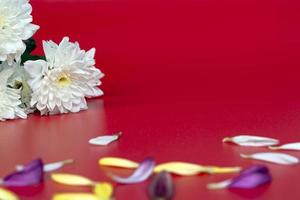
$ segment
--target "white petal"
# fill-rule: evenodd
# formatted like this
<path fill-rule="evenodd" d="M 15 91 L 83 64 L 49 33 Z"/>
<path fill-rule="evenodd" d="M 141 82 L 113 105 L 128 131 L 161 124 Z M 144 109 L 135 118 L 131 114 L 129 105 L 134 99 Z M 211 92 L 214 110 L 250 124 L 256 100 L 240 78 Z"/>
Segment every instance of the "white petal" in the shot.
<path fill-rule="evenodd" d="M 6 68 L 0 72 L 0 85 L 4 87 L 6 87 L 7 82 L 9 78 L 14 72 L 14 68 L 10 67 L 8 68 Z"/>
<path fill-rule="evenodd" d="M 121 132 L 113 135 L 101 136 L 94 138 L 90 140 L 89 141 L 90 144 L 96 145 L 105 146 L 113 142 L 114 141 L 118 140 L 119 138 L 122 134 Z"/>
<path fill-rule="evenodd" d="M 7 119 L 23 118 L 23 119 L 27 118 L 27 116 L 25 112 L 18 106 L 21 104 L 20 97 L 20 90 L 15 89 L 7 87 L 9 78 L 10 78 L 15 71 L 16 67 L 17 67 L 16 63 L 12 63 L 15 65 L 11 66 L 7 67 L 7 63 L 3 63 L 1 64 L 0 65 L 0 69 L 2 69 L 0 72 L 0 120 L 3 121 Z"/>
<path fill-rule="evenodd" d="M 31 23 L 32 22 L 32 18 L 31 14 L 32 10 L 31 6 L 28 0 L 0 0 L 0 14 L 3 19 L 0 25 L 0 61 L 8 61 L 9 65 L 13 65 L 14 60 L 19 61 L 21 56 L 25 50 L 26 47 L 23 41 L 28 39 L 33 36 L 33 34 L 37 31 L 39 27 Z"/>
<path fill-rule="evenodd" d="M 26 40 L 33 36 L 40 27 L 37 25 L 32 24 L 28 24 L 26 28 L 25 28 L 23 33 L 20 36 L 22 40 Z"/>
<path fill-rule="evenodd" d="M 69 160 L 62 161 L 46 164 L 45 164 L 43 169 L 45 173 L 46 172 L 51 172 L 59 169 L 63 167 L 67 164 L 73 163 L 73 160 L 69 159 Z"/>
<path fill-rule="evenodd" d="M 265 153 L 257 153 L 250 155 L 241 154 L 241 157 L 244 158 L 248 158 L 258 160 L 265 161 L 278 164 L 287 165 L 292 165 L 297 164 L 299 163 L 299 159 L 293 156 L 287 154 L 281 153 L 263 152 Z"/>
<path fill-rule="evenodd" d="M 28 61 L 24 63 L 24 67 L 27 72 L 31 78 L 38 78 L 42 77 L 47 70 L 47 63 L 43 60 L 37 60 L 35 61 Z"/>
<path fill-rule="evenodd" d="M 300 150 L 300 142 L 296 142 L 298 143 L 290 143 L 279 146 L 270 146 L 269 149 L 276 150 Z"/>
<path fill-rule="evenodd" d="M 250 146 L 257 147 L 268 146 L 277 145 L 279 142 L 279 140 L 271 138 L 265 137 L 256 136 L 244 135 L 238 135 L 240 136 L 231 137 L 227 137 L 223 139 L 223 142 L 229 142 L 242 146 Z"/>
<path fill-rule="evenodd" d="M 207 185 L 207 188 L 210 189 L 214 190 L 215 189 L 223 189 L 228 187 L 232 182 L 232 180 L 230 179 L 227 180 L 215 183 L 211 183 Z"/>

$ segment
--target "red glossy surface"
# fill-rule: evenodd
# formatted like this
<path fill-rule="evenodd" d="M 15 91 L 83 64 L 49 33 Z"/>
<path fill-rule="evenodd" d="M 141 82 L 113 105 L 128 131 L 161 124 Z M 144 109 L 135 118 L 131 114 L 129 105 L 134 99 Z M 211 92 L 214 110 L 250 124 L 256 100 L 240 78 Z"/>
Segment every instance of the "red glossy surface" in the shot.
<path fill-rule="evenodd" d="M 105 97 L 89 101 L 90 109 L 82 113 L 48 117 L 32 116 L 27 120 L 18 120 L 0 123 L 0 175 L 3 176 L 14 168 L 16 164 L 23 163 L 40 156 L 47 162 L 68 158 L 75 158 L 76 164 L 66 167 L 61 171 L 81 174 L 97 180 L 109 180 L 105 174 L 106 169 L 100 169 L 96 163 L 101 156 L 118 156 L 140 161 L 146 156 L 152 156 L 159 162 L 179 160 L 211 165 L 234 166 L 246 166 L 259 162 L 239 159 L 239 153 L 261 152 L 266 149 L 243 148 L 220 143 L 223 137 L 242 133 L 275 137 L 283 142 L 300 141 L 300 58 L 300 3 L 296 0 L 263 0 L 259 1 L 247 0 L 175 0 L 171 1 L 163 0 L 139 1 L 111 0 L 77 1 L 31 0 L 34 7 L 34 22 L 42 26 L 35 38 L 39 41 L 43 39 L 53 39 L 58 42 L 63 36 L 68 35 L 72 41 L 79 41 L 85 49 L 97 47 L 97 62 L 106 75 L 103 86 Z M 203 199 L 207 200 L 224 199 L 254 199 L 291 200 L 300 198 L 299 182 L 300 184 L 299 166 L 288 167 L 269 164 L 274 179 L 271 185 L 250 191 L 208 191 L 205 187 L 207 183 L 222 180 L 233 175 L 225 175 L 185 177 L 174 177 L 176 188 L 176 200 Z M 41 187 L 17 190 L 23 200 L 48 200 L 54 192 L 90 191 L 86 188 L 67 187 L 52 183 L 48 178 Z M 147 182 L 142 184 L 116 187 L 116 200 L 147 200 L 146 192 Z M 88 145 L 87 141 L 92 137 L 106 133 L 113 133 L 120 130 L 125 133 L 120 141 L 107 147 L 96 147 Z M 297 151 L 290 154 L 300 157 Z"/>

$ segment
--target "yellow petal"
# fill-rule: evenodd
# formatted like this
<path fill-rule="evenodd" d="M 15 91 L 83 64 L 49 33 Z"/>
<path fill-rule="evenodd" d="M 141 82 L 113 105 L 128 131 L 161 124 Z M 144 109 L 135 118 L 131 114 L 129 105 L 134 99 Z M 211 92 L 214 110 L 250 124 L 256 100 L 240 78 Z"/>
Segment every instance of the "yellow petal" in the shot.
<path fill-rule="evenodd" d="M 202 172 L 203 173 L 207 172 L 207 169 L 204 167 L 203 166 L 190 163 L 180 162 L 167 162 L 169 163 L 164 163 L 156 166 L 154 170 L 155 173 L 158 173 L 162 171 L 166 171 L 175 174 L 185 176 L 189 176 L 198 174 Z"/>
<path fill-rule="evenodd" d="M 63 193 L 61 194 L 55 194 L 52 199 L 53 200 L 102 200 L 94 194 L 86 193 Z"/>
<path fill-rule="evenodd" d="M 166 162 L 168 163 L 163 163 L 156 166 L 154 170 L 155 173 L 158 173 L 162 171 L 166 171 L 177 175 L 186 176 L 191 176 L 196 175 L 200 173 L 207 173 L 211 174 L 220 173 L 235 173 L 240 171 L 242 169 L 239 167 L 226 167 L 208 166 L 204 166 L 196 164 L 184 162 Z M 137 168 L 139 164 L 135 162 L 125 159 L 113 157 L 106 157 L 99 160 L 99 164 L 103 166 L 109 166 L 127 168 Z"/>
<path fill-rule="evenodd" d="M 77 175 L 71 174 L 56 173 L 51 175 L 52 180 L 58 183 L 65 184 L 65 185 L 82 186 L 91 186 L 95 185 L 95 182 L 85 177 Z"/>
<path fill-rule="evenodd" d="M 0 200 L 19 200 L 19 198 L 13 193 L 5 189 L 1 188 L 0 189 Z"/>
<path fill-rule="evenodd" d="M 126 159 L 114 157 L 104 157 L 99 160 L 99 164 L 102 166 L 110 166 L 114 167 L 129 168 L 137 168 L 139 164 L 137 163 Z"/>
<path fill-rule="evenodd" d="M 109 183 L 99 183 L 98 185 L 97 183 L 94 189 L 94 192 L 98 197 L 100 200 L 110 200 L 112 196 L 113 192 L 113 186 Z"/>
<path fill-rule="evenodd" d="M 209 173 L 213 174 L 226 173 L 235 173 L 240 172 L 242 168 L 240 167 L 223 167 L 209 166 L 208 168 L 207 166 Z"/>
<path fill-rule="evenodd" d="M 233 173 L 238 172 L 242 169 L 239 167 L 224 167 L 208 166 L 204 166 L 196 164 L 183 162 L 167 162 L 169 163 L 164 163 L 156 166 L 154 170 L 155 173 L 158 173 L 162 171 L 166 171 L 177 175 L 185 176 L 189 176 L 196 175 L 200 173 L 207 173 L 211 174 L 220 173 Z"/>

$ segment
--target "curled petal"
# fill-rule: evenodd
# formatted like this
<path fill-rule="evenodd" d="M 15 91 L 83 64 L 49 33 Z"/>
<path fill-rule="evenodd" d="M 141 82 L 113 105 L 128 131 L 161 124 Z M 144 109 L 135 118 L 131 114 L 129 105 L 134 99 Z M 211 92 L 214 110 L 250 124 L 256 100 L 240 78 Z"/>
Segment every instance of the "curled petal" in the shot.
<path fill-rule="evenodd" d="M 56 173 L 51 175 L 51 179 L 55 182 L 66 185 L 79 186 L 94 186 L 95 184 L 95 182 L 85 177 L 77 175 L 72 174 Z"/>
<path fill-rule="evenodd" d="M 234 178 L 232 182 L 230 183 L 229 188 L 240 188 L 249 189 L 257 187 L 265 184 L 271 182 L 272 179 L 268 169 L 266 166 L 262 165 L 257 165 L 243 171 L 238 177 Z"/>
<path fill-rule="evenodd" d="M 290 143 L 279 146 L 270 146 L 269 149 L 274 150 L 300 150 L 300 142 L 296 142 L 298 143 Z"/>
<path fill-rule="evenodd" d="M 238 135 L 240 136 L 231 137 L 227 137 L 223 139 L 223 142 L 229 142 L 242 146 L 248 146 L 257 147 L 268 146 L 277 145 L 279 142 L 279 140 L 271 138 L 265 137 L 256 136 L 244 135 Z"/>
<path fill-rule="evenodd" d="M 146 158 L 133 173 L 132 175 L 126 178 L 120 177 L 115 175 L 111 175 L 111 178 L 118 183 L 127 184 L 137 183 L 145 181 L 146 179 L 150 177 L 153 171 L 155 165 L 155 161 L 151 158 Z"/>
<path fill-rule="evenodd" d="M 158 199 L 166 200 L 170 200 L 173 198 L 174 194 L 174 184 L 173 184 L 171 175 L 167 172 L 163 171 L 164 172 L 161 172 L 156 175 L 155 176 L 149 186 L 148 191 L 149 195 L 152 200 L 160 200 Z"/>
<path fill-rule="evenodd" d="M 262 165 L 256 165 L 245 170 L 240 173 L 239 176 L 235 177 L 236 178 L 226 180 L 221 182 L 208 184 L 208 188 L 211 189 L 235 188 L 242 189 L 250 189 L 258 187 L 265 184 L 270 183 L 272 179 L 269 170 L 266 166 Z"/>
<path fill-rule="evenodd" d="M 112 135 L 101 136 L 94 138 L 90 140 L 89 141 L 90 144 L 102 146 L 106 146 L 115 141 L 119 139 L 122 134 L 122 132 L 119 132 L 119 133 Z"/>
<path fill-rule="evenodd" d="M 281 153 L 264 152 L 262 153 L 257 153 L 250 155 L 241 154 L 241 157 L 244 158 L 259 160 L 274 163 L 284 165 L 292 165 L 297 164 L 299 163 L 299 159 L 293 156 L 287 154 Z"/>
<path fill-rule="evenodd" d="M 31 162 L 26 165 L 20 170 L 16 171 L 11 174 L 7 176 L 3 179 L 3 185 L 7 186 L 18 187 L 27 186 L 36 185 L 42 182 L 43 180 L 44 173 L 43 170 L 43 163 L 41 159 L 38 159 Z"/>
<path fill-rule="evenodd" d="M 13 193 L 12 192 L 2 188 L 0 188 L 0 199 L 7 200 L 19 200 L 19 198 Z"/>

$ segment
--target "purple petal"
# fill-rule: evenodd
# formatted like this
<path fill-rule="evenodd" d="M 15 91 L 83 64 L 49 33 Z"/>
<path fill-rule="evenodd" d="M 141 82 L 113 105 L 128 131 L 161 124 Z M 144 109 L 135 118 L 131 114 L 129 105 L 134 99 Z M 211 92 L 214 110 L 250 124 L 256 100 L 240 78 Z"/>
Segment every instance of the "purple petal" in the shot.
<path fill-rule="evenodd" d="M 257 165 L 252 167 L 251 167 L 241 172 L 239 176 L 237 177 L 232 179 L 231 182 L 228 187 L 231 188 L 235 188 L 248 189 L 255 188 L 262 185 L 269 183 L 272 179 L 268 168 L 264 165 Z"/>
<path fill-rule="evenodd" d="M 42 182 L 44 173 L 43 170 L 43 163 L 41 159 L 36 159 L 26 165 L 25 165 L 23 169 L 19 171 L 16 171 L 7 176 L 3 179 L 3 185 L 5 186 L 16 187 L 20 187 L 27 186 L 36 185 Z"/>
<path fill-rule="evenodd" d="M 154 177 L 148 189 L 150 198 L 153 200 L 159 200 L 157 199 L 166 200 L 170 200 L 173 198 L 174 194 L 174 186 L 173 184 L 171 175 L 169 173 L 162 171 L 164 172 L 161 172 Z"/>
<path fill-rule="evenodd" d="M 115 175 L 111 175 L 112 179 L 118 183 L 127 184 L 137 183 L 145 181 L 152 173 L 155 165 L 155 163 L 154 159 L 150 158 L 146 158 L 133 173 L 132 175 L 126 178 L 120 177 Z"/>
<path fill-rule="evenodd" d="M 267 166 L 263 165 L 255 165 L 253 166 L 248 168 L 244 170 L 239 174 L 241 174 L 245 175 L 255 173 L 269 173 L 269 168 L 268 170 Z"/>

